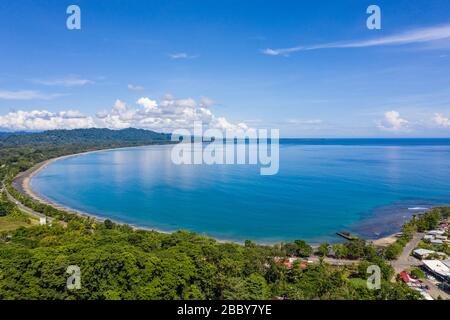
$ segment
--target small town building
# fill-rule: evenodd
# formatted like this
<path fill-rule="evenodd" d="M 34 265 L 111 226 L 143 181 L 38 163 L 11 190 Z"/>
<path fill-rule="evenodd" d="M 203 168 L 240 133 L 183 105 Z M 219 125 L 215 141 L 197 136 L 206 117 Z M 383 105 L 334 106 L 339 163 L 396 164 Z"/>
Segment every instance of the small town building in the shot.
<path fill-rule="evenodd" d="M 423 249 L 416 249 L 413 251 L 413 255 L 418 258 L 422 260 L 422 259 L 426 259 L 428 257 L 432 254 L 436 253 L 437 252 L 433 250 Z"/>
<path fill-rule="evenodd" d="M 445 282 L 450 283 L 450 268 L 441 261 L 439 260 L 423 260 L 424 266 L 427 270 L 428 271 L 434 275 L 432 276 L 434 276 L 440 280 Z"/>
<path fill-rule="evenodd" d="M 437 246 L 441 246 L 445 243 L 444 242 L 443 240 L 435 239 L 433 240 L 432 240 L 429 242 L 433 245 Z"/>
<path fill-rule="evenodd" d="M 291 269 L 294 267 L 296 262 L 298 261 L 298 267 L 303 270 L 307 268 L 310 261 L 300 259 L 300 258 L 295 257 L 285 258 L 281 258 L 277 257 L 273 260 L 277 263 L 285 266 L 286 268 Z"/>
<path fill-rule="evenodd" d="M 406 271 L 402 271 L 401 273 L 400 271 L 400 278 L 403 282 L 407 284 L 414 280 Z"/>
<path fill-rule="evenodd" d="M 443 230 L 431 230 L 427 232 L 427 235 L 442 235 L 446 232 Z"/>
<path fill-rule="evenodd" d="M 445 259 L 447 260 L 443 260 L 442 263 L 448 267 L 450 270 L 450 259 Z"/>
<path fill-rule="evenodd" d="M 447 257 L 447 256 L 445 253 L 432 250 L 424 249 L 416 249 L 413 251 L 413 255 L 418 258 L 422 260 L 427 258 L 431 255 L 437 255 L 442 257 L 443 259 Z"/>

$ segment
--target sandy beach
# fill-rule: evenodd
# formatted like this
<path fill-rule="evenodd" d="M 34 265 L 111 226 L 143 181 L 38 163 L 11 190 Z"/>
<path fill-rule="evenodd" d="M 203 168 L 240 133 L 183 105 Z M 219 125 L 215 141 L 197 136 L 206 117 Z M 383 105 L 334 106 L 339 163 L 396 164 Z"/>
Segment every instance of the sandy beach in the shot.
<path fill-rule="evenodd" d="M 59 159 L 64 158 L 62 157 L 59 158 L 51 159 L 38 164 L 30 169 L 26 171 L 19 174 L 14 180 L 13 184 L 16 189 L 21 192 L 27 195 L 37 202 L 50 205 L 56 205 L 51 203 L 45 199 L 34 193 L 31 187 L 31 179 L 39 172 L 50 164 Z"/>
<path fill-rule="evenodd" d="M 385 247 L 389 245 L 394 243 L 398 238 L 396 233 L 382 238 L 371 241 L 373 245 L 380 247 Z"/>

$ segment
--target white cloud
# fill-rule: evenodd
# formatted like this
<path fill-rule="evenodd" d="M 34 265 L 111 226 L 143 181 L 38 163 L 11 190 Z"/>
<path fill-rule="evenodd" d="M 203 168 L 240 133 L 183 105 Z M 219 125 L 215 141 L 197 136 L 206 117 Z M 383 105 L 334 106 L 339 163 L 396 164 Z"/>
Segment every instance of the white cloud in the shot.
<path fill-rule="evenodd" d="M 222 130 L 240 130 L 238 129 L 246 130 L 250 128 L 244 123 L 233 124 L 229 122 L 223 117 L 213 117 L 212 121 L 209 123 L 209 127 L 214 128 L 216 128 Z"/>
<path fill-rule="evenodd" d="M 82 79 L 75 76 L 69 76 L 69 77 L 58 79 L 34 79 L 33 82 L 44 85 L 49 86 L 60 86 L 69 87 L 82 86 L 95 83 L 93 81 L 86 79 Z"/>
<path fill-rule="evenodd" d="M 434 123 L 441 127 L 450 127 L 450 119 L 441 114 L 437 113 L 436 112 L 432 120 L 434 121 Z"/>
<path fill-rule="evenodd" d="M 113 129 L 120 129 L 132 127 L 158 131 L 171 132 L 177 128 L 192 129 L 195 122 L 201 121 L 206 128 L 228 129 L 235 130 L 248 128 L 245 123 L 232 123 L 223 117 L 216 116 L 211 112 L 212 100 L 203 96 L 198 102 L 192 98 L 182 99 L 177 99 L 169 94 L 159 101 L 153 100 L 147 97 L 142 97 L 136 101 L 136 105 L 131 106 L 120 100 L 116 100 L 111 110 L 104 110 L 96 113 L 95 117 L 86 116 L 75 110 L 63 111 L 55 113 L 43 110 L 25 111 L 12 112 L 0 117 L 0 130 L 42 130 L 102 127 Z"/>
<path fill-rule="evenodd" d="M 337 42 L 306 46 L 299 46 L 288 48 L 273 49 L 269 48 L 262 50 L 262 53 L 267 55 L 278 56 L 278 55 L 287 56 L 291 53 L 296 52 L 322 49 L 339 48 L 358 48 L 380 46 L 384 46 L 401 45 L 417 43 L 423 43 L 446 39 L 450 38 L 450 25 L 445 25 L 439 26 L 418 29 L 383 37 L 367 40 L 362 40 L 343 42 Z"/>
<path fill-rule="evenodd" d="M 384 114 L 384 118 L 385 118 L 383 122 L 378 123 L 378 128 L 385 131 L 397 132 L 404 131 L 408 130 L 408 126 L 409 122 L 401 117 L 398 111 L 389 111 Z"/>
<path fill-rule="evenodd" d="M 142 97 L 136 101 L 137 106 L 130 106 L 119 100 L 118 99 L 112 109 L 108 112 L 104 111 L 97 114 L 100 126 L 116 129 L 131 127 L 155 130 L 158 131 L 170 132 L 176 129 L 184 128 L 188 129 L 193 127 L 195 121 L 202 121 L 204 125 L 211 128 L 228 129 L 248 128 L 245 123 L 234 124 L 222 117 L 218 117 L 213 114 L 209 108 L 213 103 L 211 99 L 204 97 L 197 101 L 191 98 L 183 99 L 177 99 L 170 95 L 167 95 L 158 102 L 147 97 Z"/>
<path fill-rule="evenodd" d="M 169 57 L 172 59 L 192 59 L 197 57 L 197 55 L 190 55 L 184 52 L 181 52 L 177 53 L 169 54 Z"/>
<path fill-rule="evenodd" d="M 318 125 L 323 123 L 324 122 L 320 119 L 304 119 L 306 120 L 300 119 L 290 119 L 286 121 L 288 122 L 286 123 L 297 125 Z"/>
<path fill-rule="evenodd" d="M 208 108 L 214 105 L 215 103 L 212 99 L 202 96 L 204 97 L 201 97 L 199 102 L 199 106 L 204 108 Z"/>
<path fill-rule="evenodd" d="M 49 100 L 65 95 L 63 94 L 56 93 L 52 94 L 48 94 L 33 90 L 20 90 L 16 91 L 0 90 L 0 99 L 9 100 L 38 100 L 36 99 L 43 100 Z"/>
<path fill-rule="evenodd" d="M 130 91 L 143 91 L 145 88 L 142 86 L 138 85 L 128 84 L 128 86 L 127 86 Z"/>
<path fill-rule="evenodd" d="M 33 111 L 23 111 L 11 112 L 3 116 L 0 116 L 0 128 L 4 130 L 21 131 L 49 130 L 58 129 L 65 129 L 86 128 L 97 127 L 95 122 L 91 117 L 83 116 L 80 112 L 71 110 L 54 113 L 45 110 L 41 111 L 35 110 Z"/>
<path fill-rule="evenodd" d="M 156 109 L 158 106 L 157 102 L 146 97 L 141 97 L 137 102 L 137 104 L 143 106 L 145 110 L 151 111 L 152 110 L 156 110 Z"/>
<path fill-rule="evenodd" d="M 108 116 L 108 112 L 105 110 L 101 111 L 100 111 L 96 113 L 96 117 L 100 119 L 103 119 L 107 117 Z"/>

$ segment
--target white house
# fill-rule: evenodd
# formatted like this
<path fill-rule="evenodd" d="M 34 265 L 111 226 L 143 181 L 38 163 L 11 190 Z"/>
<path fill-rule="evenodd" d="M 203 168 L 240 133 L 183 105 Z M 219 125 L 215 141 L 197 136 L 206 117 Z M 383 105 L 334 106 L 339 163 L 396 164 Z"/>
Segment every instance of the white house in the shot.
<path fill-rule="evenodd" d="M 426 240 L 434 240 L 435 238 L 435 236 L 433 235 L 428 235 L 428 234 L 424 236 L 423 239 Z"/>
<path fill-rule="evenodd" d="M 429 235 L 442 235 L 446 232 L 443 230 L 431 230 L 426 233 Z"/>
<path fill-rule="evenodd" d="M 446 259 L 446 260 L 441 261 L 449 268 L 450 268 L 450 259 Z"/>
<path fill-rule="evenodd" d="M 441 261 L 439 260 L 423 260 L 424 265 L 426 269 L 432 273 L 433 275 L 442 280 L 445 281 L 449 282 L 450 280 L 450 268 Z"/>
<path fill-rule="evenodd" d="M 444 244 L 445 243 L 441 240 L 437 239 L 433 240 L 430 241 L 432 245 L 440 246 Z"/>
<path fill-rule="evenodd" d="M 413 251 L 413 255 L 422 260 L 423 259 L 425 259 L 431 255 L 434 254 L 445 257 L 447 256 L 445 254 L 441 252 L 437 252 L 433 250 L 423 249 L 416 249 Z"/>

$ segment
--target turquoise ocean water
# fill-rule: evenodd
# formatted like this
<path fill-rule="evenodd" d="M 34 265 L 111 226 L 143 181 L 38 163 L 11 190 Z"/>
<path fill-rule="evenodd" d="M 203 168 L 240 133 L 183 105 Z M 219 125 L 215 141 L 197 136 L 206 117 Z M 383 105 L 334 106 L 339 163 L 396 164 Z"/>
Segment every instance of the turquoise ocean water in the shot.
<path fill-rule="evenodd" d="M 185 229 L 223 239 L 240 241 L 249 239 L 264 243 L 286 240 L 303 239 L 313 242 L 338 240 L 335 231 L 348 230 L 367 238 L 374 238 L 396 232 L 403 221 L 412 215 L 435 204 L 450 204 L 450 139 L 367 140 L 363 139 L 332 139 L 328 140 L 282 140 L 280 147 L 280 171 L 275 176 L 260 176 L 258 166 L 242 165 L 173 165 L 170 156 L 172 146 L 154 146 L 120 149 L 97 152 L 56 161 L 38 173 L 32 180 L 32 187 L 34 191 L 55 202 L 74 209 L 129 224 L 168 231 Z"/>

